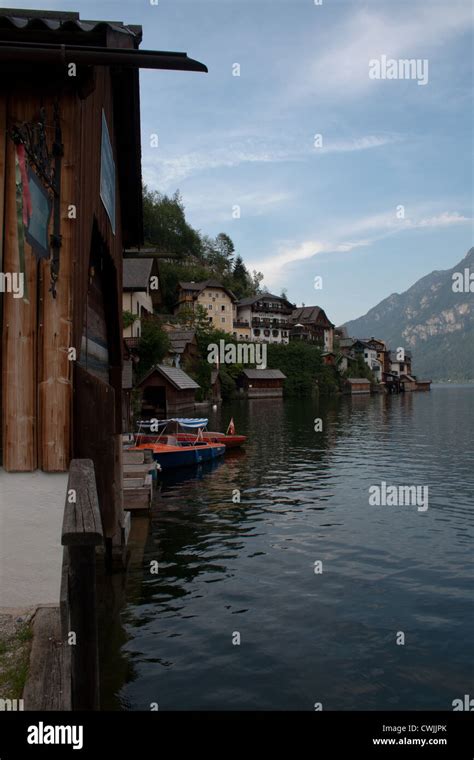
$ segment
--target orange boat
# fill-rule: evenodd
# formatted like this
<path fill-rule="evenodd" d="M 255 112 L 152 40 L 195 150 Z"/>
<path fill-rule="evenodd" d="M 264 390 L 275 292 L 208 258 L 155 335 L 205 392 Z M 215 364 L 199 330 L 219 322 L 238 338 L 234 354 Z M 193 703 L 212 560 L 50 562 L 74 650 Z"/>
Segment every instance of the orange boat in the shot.
<path fill-rule="evenodd" d="M 149 433 L 139 433 L 135 435 L 137 445 L 153 442 L 166 444 L 178 442 L 179 443 L 198 443 L 201 441 L 205 443 L 215 443 L 220 445 L 224 445 L 227 449 L 236 448 L 242 446 L 248 438 L 245 436 L 236 434 L 233 419 L 231 419 L 226 433 L 208 431 L 204 429 L 209 421 L 205 418 L 197 419 L 180 418 L 172 420 L 165 420 L 157 424 L 164 427 L 162 433 L 157 436 Z M 169 423 L 176 423 L 176 432 L 171 436 L 165 432 L 166 428 Z M 182 429 L 187 427 L 194 428 L 197 432 L 190 432 Z M 146 425 L 149 423 L 140 423 L 140 428 Z"/>

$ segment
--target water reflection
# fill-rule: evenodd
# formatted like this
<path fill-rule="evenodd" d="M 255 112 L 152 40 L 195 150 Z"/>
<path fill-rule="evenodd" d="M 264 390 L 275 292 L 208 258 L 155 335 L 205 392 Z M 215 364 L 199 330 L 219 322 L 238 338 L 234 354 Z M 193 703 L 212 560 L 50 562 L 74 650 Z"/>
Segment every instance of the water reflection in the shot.
<path fill-rule="evenodd" d="M 211 415 L 210 428 L 224 430 L 233 415 L 237 431 L 249 436 L 245 451 L 226 454 L 225 461 L 202 466 L 198 471 L 168 474 L 156 495 L 152 519 L 132 546 L 132 562 L 125 582 L 117 581 L 107 608 L 109 638 L 104 666 L 104 700 L 107 707 L 145 709 L 155 700 L 162 709 L 311 709 L 315 701 L 322 701 L 325 709 L 450 709 L 452 699 L 466 692 L 472 673 L 468 643 L 473 634 L 472 583 L 472 441 L 467 421 L 474 411 L 473 390 L 449 389 L 430 393 L 286 402 L 278 400 L 238 402 Z M 368 507 L 368 487 L 381 481 L 430 485 L 430 508 L 425 514 L 411 508 Z M 397 646 L 394 638 L 400 629 L 406 632 L 407 646 Z M 241 647 L 232 646 L 232 632 L 241 632 Z M 323 561 L 323 574 L 314 574 L 314 561 Z M 149 573 L 152 561 L 159 562 L 159 575 Z M 323 420 L 323 431 L 315 432 L 315 419 Z M 111 622 L 116 609 L 121 609 L 118 623 Z"/>

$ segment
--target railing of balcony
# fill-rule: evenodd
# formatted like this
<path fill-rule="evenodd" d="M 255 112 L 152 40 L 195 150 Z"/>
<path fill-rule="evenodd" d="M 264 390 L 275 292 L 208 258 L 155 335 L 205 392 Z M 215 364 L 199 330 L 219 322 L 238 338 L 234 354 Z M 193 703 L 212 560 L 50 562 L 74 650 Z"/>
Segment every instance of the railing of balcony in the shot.
<path fill-rule="evenodd" d="M 285 314 L 291 314 L 294 309 L 286 307 L 283 305 L 272 305 L 268 303 L 262 302 L 258 302 L 252 305 L 252 311 L 261 312 L 269 312 Z"/>
<path fill-rule="evenodd" d="M 290 322 L 282 320 L 270 319 L 252 318 L 252 327 L 257 327 L 273 329 L 281 329 L 286 330 L 291 329 L 292 325 Z"/>

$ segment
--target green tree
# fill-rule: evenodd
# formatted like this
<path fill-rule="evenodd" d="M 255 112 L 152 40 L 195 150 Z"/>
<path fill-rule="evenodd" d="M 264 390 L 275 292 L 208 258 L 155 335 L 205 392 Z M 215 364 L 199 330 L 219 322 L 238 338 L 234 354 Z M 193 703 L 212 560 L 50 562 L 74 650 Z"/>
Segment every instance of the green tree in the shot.
<path fill-rule="evenodd" d="M 192 256 L 202 259 L 203 254 L 200 234 L 187 223 L 185 216 L 185 211 L 183 203 L 178 191 L 171 197 L 154 191 L 149 191 L 145 185 L 143 191 L 143 205 L 144 237 L 147 245 L 155 246 L 162 249 L 164 253 L 176 254 L 182 257 Z"/>
<path fill-rule="evenodd" d="M 263 273 L 253 270 L 252 275 L 252 279 L 254 294 L 257 295 L 261 293 L 262 291 L 261 284 L 263 280 L 264 276 Z"/>
<path fill-rule="evenodd" d="M 124 329 L 126 329 L 132 325 L 133 325 L 136 320 L 139 316 L 131 312 L 126 310 L 124 311 L 123 312 L 123 325 Z"/>
<path fill-rule="evenodd" d="M 200 304 L 197 304 L 194 309 L 192 305 L 186 305 L 180 309 L 176 316 L 177 322 L 184 327 L 188 329 L 195 329 L 202 333 L 209 329 L 209 318 L 208 313 L 204 307 Z"/>
<path fill-rule="evenodd" d="M 241 257 L 239 254 L 235 259 L 232 276 L 231 288 L 234 293 L 239 299 L 251 294 L 252 286 L 252 281 Z"/>
<path fill-rule="evenodd" d="M 137 351 L 139 358 L 138 369 L 137 374 L 139 379 L 143 378 L 146 374 L 154 365 L 162 362 L 170 347 L 170 342 L 167 333 L 163 330 L 159 321 L 156 317 L 151 316 L 142 320 L 142 332 Z"/>

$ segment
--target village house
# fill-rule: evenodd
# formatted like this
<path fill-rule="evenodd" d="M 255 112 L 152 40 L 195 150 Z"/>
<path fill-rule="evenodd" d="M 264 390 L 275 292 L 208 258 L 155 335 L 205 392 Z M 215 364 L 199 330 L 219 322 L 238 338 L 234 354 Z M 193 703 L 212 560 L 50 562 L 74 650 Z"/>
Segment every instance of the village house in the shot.
<path fill-rule="evenodd" d="M 382 382 L 383 377 L 382 372 L 382 363 L 378 358 L 378 352 L 377 347 L 360 339 L 350 338 L 343 338 L 339 340 L 340 351 L 350 359 L 356 359 L 360 356 L 373 373 L 375 378 L 378 382 Z"/>
<path fill-rule="evenodd" d="M 167 334 L 170 342 L 170 346 L 166 357 L 164 363 L 172 365 L 182 369 L 184 364 L 191 363 L 199 360 L 199 353 L 195 329 L 187 330 L 167 324 L 163 324 L 163 328 Z"/>
<path fill-rule="evenodd" d="M 180 53 L 140 51 L 142 28 L 117 22 L 80 20 L 78 12 L 2 10 L 0 14 L 0 219 L 0 271 L 23 274 L 26 291 L 21 299 L 8 292 L 1 297 L 0 406 L 3 469 L 8 472 L 67 472 L 72 458 L 90 458 L 94 462 L 104 535 L 108 544 L 123 528 L 121 444 L 122 418 L 122 368 L 123 310 L 122 266 L 124 249 L 143 244 L 139 79 L 139 68 L 206 71 L 206 67 Z M 35 498 L 24 485 L 17 496 L 31 507 Z"/>
<path fill-rule="evenodd" d="M 410 351 L 403 351 L 403 359 L 397 359 L 397 352 L 392 351 L 391 354 L 390 371 L 400 377 L 404 376 L 402 375 L 410 376 L 412 371 L 412 357 Z"/>
<path fill-rule="evenodd" d="M 135 321 L 130 324 L 124 324 L 123 334 L 124 338 L 140 337 L 142 333 L 142 318 L 153 314 L 160 305 L 158 264 L 156 258 L 135 258 L 128 257 L 123 259 L 123 287 L 122 310 L 135 317 Z"/>
<path fill-rule="evenodd" d="M 385 374 L 391 372 L 391 354 L 385 342 L 382 340 L 371 337 L 371 338 L 362 340 L 372 350 L 376 351 L 376 358 L 381 367 L 382 375 L 382 381 Z"/>
<path fill-rule="evenodd" d="M 229 333 L 233 333 L 233 326 L 235 315 L 235 306 L 237 299 L 231 291 L 216 280 L 209 280 L 202 282 L 180 282 L 178 288 L 177 302 L 173 313 L 178 314 L 187 308 L 195 312 L 198 305 L 205 309 L 209 322 L 215 328 Z"/>
<path fill-rule="evenodd" d="M 333 352 L 334 344 L 334 331 L 335 325 L 331 323 L 323 309 L 318 306 L 303 306 L 293 310 L 290 318 L 292 325 L 290 336 L 292 340 L 304 340 L 319 345 L 328 355 Z"/>
<path fill-rule="evenodd" d="M 283 398 L 283 386 L 286 376 L 278 369 L 244 369 L 239 378 L 239 385 L 242 389 L 249 399 L 258 398 Z"/>
<path fill-rule="evenodd" d="M 239 341 L 249 341 L 252 333 L 252 329 L 249 321 L 235 317 L 233 324 L 233 336 Z"/>
<path fill-rule="evenodd" d="M 236 324 L 248 326 L 249 340 L 257 342 L 288 344 L 289 340 L 289 332 L 291 327 L 290 316 L 295 306 L 285 298 L 267 293 L 263 293 L 259 295 L 239 300 L 237 306 Z"/>

